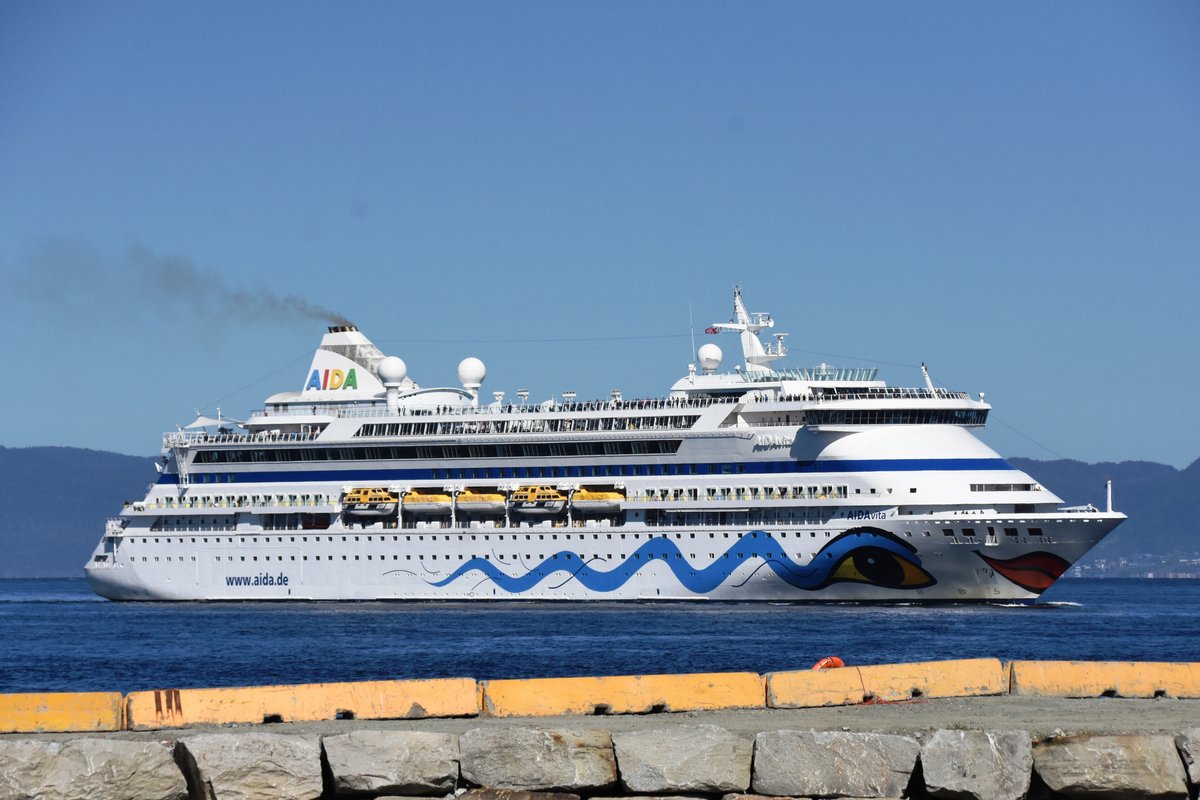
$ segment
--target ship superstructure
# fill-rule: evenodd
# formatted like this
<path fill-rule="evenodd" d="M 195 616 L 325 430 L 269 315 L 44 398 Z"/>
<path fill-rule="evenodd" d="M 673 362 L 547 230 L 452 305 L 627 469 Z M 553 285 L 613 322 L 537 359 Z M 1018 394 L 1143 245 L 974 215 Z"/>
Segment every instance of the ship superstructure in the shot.
<path fill-rule="evenodd" d="M 601 400 L 529 404 L 523 391 L 516 402 L 480 398 L 487 370 L 476 357 L 459 364 L 460 387 L 423 389 L 409 378 L 403 360 L 385 355 L 352 325 L 329 328 L 298 390 L 273 395 L 245 421 L 205 418 L 165 436 L 160 474 L 145 496 L 110 521 L 85 571 L 96 593 L 117 600 L 491 600 L 1002 601 L 1034 599 L 1126 517 L 1110 508 L 1070 507 L 971 434 L 985 424 L 990 407 L 983 399 L 936 387 L 924 369 L 921 388 L 889 387 L 871 368 L 777 368 L 787 349 L 783 333 L 764 346 L 759 333 L 775 326 L 769 315 L 749 313 L 735 288 L 733 318 L 707 330 L 737 334 L 744 359 L 731 371 L 721 371 L 723 351 L 711 342 L 699 348 L 696 362 L 661 398 L 626 400 L 617 392 Z"/>

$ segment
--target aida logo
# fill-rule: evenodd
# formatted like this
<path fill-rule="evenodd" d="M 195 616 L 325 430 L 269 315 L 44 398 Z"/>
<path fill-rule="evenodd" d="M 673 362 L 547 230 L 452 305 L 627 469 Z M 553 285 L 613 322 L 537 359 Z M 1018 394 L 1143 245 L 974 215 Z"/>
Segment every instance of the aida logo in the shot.
<path fill-rule="evenodd" d="M 346 372 L 337 368 L 320 370 L 314 368 L 304 388 L 305 392 L 311 389 L 320 390 L 358 389 L 356 371 L 353 367 Z"/>

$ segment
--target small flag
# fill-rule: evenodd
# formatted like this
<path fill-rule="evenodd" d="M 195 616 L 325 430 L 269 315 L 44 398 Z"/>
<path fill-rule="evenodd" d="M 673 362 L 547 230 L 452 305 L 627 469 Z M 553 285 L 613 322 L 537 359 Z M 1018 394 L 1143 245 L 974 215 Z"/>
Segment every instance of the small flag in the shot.
<path fill-rule="evenodd" d="M 719 329 L 715 327 L 707 327 L 704 332 L 706 334 L 719 334 Z"/>

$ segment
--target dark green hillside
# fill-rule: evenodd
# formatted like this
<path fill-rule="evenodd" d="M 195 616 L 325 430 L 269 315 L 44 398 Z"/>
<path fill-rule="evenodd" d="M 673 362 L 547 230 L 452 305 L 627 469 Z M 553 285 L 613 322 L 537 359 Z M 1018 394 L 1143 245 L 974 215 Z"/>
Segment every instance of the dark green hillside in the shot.
<path fill-rule="evenodd" d="M 152 458 L 66 447 L 0 448 L 0 544 L 0 578 L 27 577 L 82 577 L 84 565 L 102 534 L 106 518 L 119 512 L 124 500 L 144 497 L 146 486 L 156 478 Z"/>

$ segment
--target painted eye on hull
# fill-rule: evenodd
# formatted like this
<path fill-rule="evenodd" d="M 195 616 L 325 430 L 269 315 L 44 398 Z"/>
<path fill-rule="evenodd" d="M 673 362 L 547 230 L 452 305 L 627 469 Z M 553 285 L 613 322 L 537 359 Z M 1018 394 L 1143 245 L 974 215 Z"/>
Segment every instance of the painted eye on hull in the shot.
<path fill-rule="evenodd" d="M 932 576 L 918 565 L 887 549 L 868 545 L 859 547 L 847 553 L 830 574 L 830 582 L 843 581 L 862 583 L 887 588 L 917 589 L 932 585 L 936 582 Z"/>

